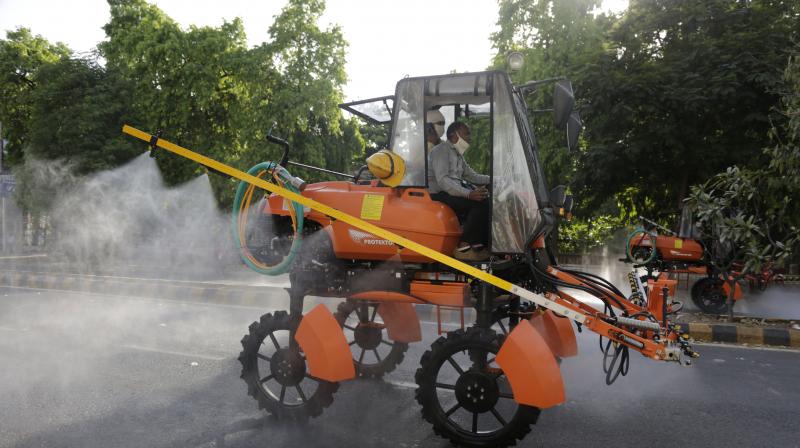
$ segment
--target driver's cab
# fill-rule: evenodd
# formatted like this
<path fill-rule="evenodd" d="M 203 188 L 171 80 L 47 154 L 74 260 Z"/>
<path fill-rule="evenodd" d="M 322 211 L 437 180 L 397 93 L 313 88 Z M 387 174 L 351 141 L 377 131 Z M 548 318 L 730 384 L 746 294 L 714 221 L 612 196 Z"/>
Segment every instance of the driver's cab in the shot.
<path fill-rule="evenodd" d="M 528 118 L 528 112 L 523 95 L 541 82 L 529 83 L 523 86 L 513 86 L 506 72 L 492 71 L 409 78 L 399 81 L 394 95 L 342 105 L 344 109 L 372 122 L 390 125 L 390 150 L 404 159 L 406 172 L 398 188 L 427 188 L 429 164 L 425 132 L 426 126 L 426 111 L 439 110 L 445 118 L 445 129 L 455 121 L 463 121 L 472 129 L 472 142 L 465 158 L 476 171 L 490 176 L 491 224 L 490 252 L 511 254 L 523 253 L 534 238 L 548 231 L 555 221 L 555 210 L 565 205 L 565 196 L 561 194 L 552 202 L 538 157 L 536 142 Z M 555 89 L 569 96 L 565 101 L 555 97 L 557 116 L 569 117 L 574 103 L 570 86 Z"/>

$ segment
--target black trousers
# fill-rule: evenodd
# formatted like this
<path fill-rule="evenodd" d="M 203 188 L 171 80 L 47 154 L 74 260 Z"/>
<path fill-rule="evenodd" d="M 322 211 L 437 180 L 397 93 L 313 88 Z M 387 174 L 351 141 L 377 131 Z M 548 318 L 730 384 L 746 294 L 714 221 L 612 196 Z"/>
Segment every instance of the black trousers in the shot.
<path fill-rule="evenodd" d="M 452 208 L 459 217 L 464 217 L 461 241 L 471 244 L 482 244 L 488 246 L 490 216 L 491 210 L 491 199 L 488 198 L 482 201 L 475 201 L 461 197 L 452 196 L 445 192 L 440 192 L 431 195 L 432 199 L 442 202 Z"/>

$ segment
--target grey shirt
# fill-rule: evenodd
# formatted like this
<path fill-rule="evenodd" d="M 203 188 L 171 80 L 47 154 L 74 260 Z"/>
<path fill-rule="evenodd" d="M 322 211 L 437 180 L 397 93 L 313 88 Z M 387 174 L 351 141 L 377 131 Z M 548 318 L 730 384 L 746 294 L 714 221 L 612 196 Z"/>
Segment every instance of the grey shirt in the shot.
<path fill-rule="evenodd" d="M 467 163 L 465 159 L 449 141 L 445 140 L 433 148 L 429 153 L 428 185 L 429 193 L 434 194 L 444 191 L 452 196 L 461 197 L 468 197 L 471 190 L 461 184 L 461 179 L 476 185 L 487 185 L 490 180 L 489 176 L 476 173 Z"/>

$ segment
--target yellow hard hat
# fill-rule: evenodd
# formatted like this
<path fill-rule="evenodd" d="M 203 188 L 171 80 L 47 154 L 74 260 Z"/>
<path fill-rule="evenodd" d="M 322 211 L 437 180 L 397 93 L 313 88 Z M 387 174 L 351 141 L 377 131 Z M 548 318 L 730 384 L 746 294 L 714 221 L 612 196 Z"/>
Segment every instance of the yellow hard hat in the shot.
<path fill-rule="evenodd" d="M 394 187 L 400 184 L 405 174 L 405 163 L 403 158 L 392 152 L 384 149 L 377 152 L 371 156 L 366 160 L 369 171 L 384 184 L 390 187 Z"/>

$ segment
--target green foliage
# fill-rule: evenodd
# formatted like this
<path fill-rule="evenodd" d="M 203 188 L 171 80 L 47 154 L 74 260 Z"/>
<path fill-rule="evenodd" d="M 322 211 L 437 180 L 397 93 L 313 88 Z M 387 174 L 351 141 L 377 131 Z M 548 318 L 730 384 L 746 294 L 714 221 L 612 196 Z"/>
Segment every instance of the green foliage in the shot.
<path fill-rule="evenodd" d="M 365 141 L 358 131 L 358 121 L 354 118 L 347 120 L 341 118 L 337 123 L 338 133 L 331 132 L 324 120 L 314 123 L 304 131 L 296 130 L 292 138 L 295 146 L 304 151 L 295 157 L 291 157 L 290 160 L 298 160 L 304 163 L 326 168 L 330 170 L 352 175 L 363 162 Z M 292 173 L 308 181 L 337 180 L 347 180 L 339 176 L 296 167 L 288 167 Z"/>
<path fill-rule="evenodd" d="M 44 66 L 40 69 L 40 76 L 48 80 L 32 93 L 32 108 L 28 138 L 27 155 L 44 160 L 66 158 L 74 164 L 75 174 L 80 175 L 119 166 L 141 152 L 137 145 L 119 132 L 123 124 L 131 119 L 130 104 L 124 100 L 134 94 L 129 81 L 105 70 L 92 62 L 79 59 L 64 59 L 55 63 Z"/>
<path fill-rule="evenodd" d="M 274 100 L 282 115 L 293 117 L 297 128 L 305 131 L 308 122 L 313 122 L 313 117 L 327 120 L 333 131 L 338 130 L 338 121 L 331 118 L 339 117 L 338 104 L 342 101 L 341 86 L 347 81 L 344 67 L 346 43 L 338 26 L 325 30 L 318 29 L 317 22 L 324 10 L 326 4 L 321 0 L 290 0 L 287 5 L 270 28 L 271 42 L 262 46 L 274 62 L 276 68 L 282 75 L 278 80 L 278 88 L 273 89 Z"/>
<path fill-rule="evenodd" d="M 590 208 L 613 195 L 647 216 L 676 211 L 692 184 L 703 181 L 732 163 L 755 166 L 765 162 L 759 149 L 765 145 L 770 122 L 783 119 L 771 109 L 779 102 L 775 91 L 788 58 L 788 51 L 800 28 L 800 12 L 797 4 L 764 0 L 741 2 L 730 0 L 714 0 L 703 2 L 679 2 L 659 0 L 631 1 L 629 9 L 609 30 L 604 52 L 578 74 L 581 96 L 589 101 L 584 110 L 588 147 L 581 156 L 573 186 Z"/>
<path fill-rule="evenodd" d="M 491 167 L 491 157 L 490 147 L 491 143 L 490 120 L 485 117 L 470 117 L 459 119 L 470 127 L 472 140 L 468 151 L 464 153 L 464 158 L 475 171 L 482 174 L 489 174 Z"/>
<path fill-rule="evenodd" d="M 40 36 L 33 36 L 28 28 L 19 28 L 14 31 L 7 31 L 5 40 L 0 40 L 0 106 L 0 121 L 3 125 L 3 132 L 0 138 L 8 139 L 4 164 L 13 165 L 21 161 L 27 137 L 32 105 L 31 94 L 40 83 L 48 81 L 40 76 L 39 72 L 41 67 L 69 57 L 71 52 L 66 46 L 60 43 L 52 44 Z"/>
<path fill-rule="evenodd" d="M 700 185 L 693 187 L 688 203 L 696 209 L 698 221 L 715 241 L 735 248 L 734 252 L 726 257 L 718 257 L 717 262 L 723 266 L 733 261 L 744 262 L 745 272 L 757 271 L 767 264 L 780 264 L 795 258 L 800 245 L 800 135 L 800 60 L 796 57 L 789 62 L 784 74 L 785 85 L 783 90 L 782 113 L 788 120 L 780 127 L 772 128 L 771 133 L 777 144 L 764 150 L 764 155 L 771 161 L 766 166 L 752 169 L 731 167 Z"/>
<path fill-rule="evenodd" d="M 240 18 L 215 27 L 181 27 L 157 7 L 143 0 L 109 0 L 110 21 L 103 27 L 108 38 L 97 47 L 105 62 L 105 68 L 86 60 L 70 59 L 70 51 L 61 44 L 53 45 L 24 29 L 9 33 L 7 40 L 0 41 L 0 93 L 11 100 L 0 105 L 0 120 L 4 125 L 4 135 L 12 137 L 9 148 L 19 176 L 18 193 L 26 208 L 46 209 L 55 187 L 45 182 L 50 176 L 36 174 L 33 164 L 23 164 L 23 157 L 40 161 L 56 160 L 79 176 L 117 166 L 144 150 L 144 146 L 119 132 L 125 122 L 150 132 L 163 130 L 163 137 L 221 161 L 245 169 L 261 161 L 279 159 L 282 149 L 266 142 L 269 129 L 292 144 L 291 160 L 351 173 L 355 160 L 362 157 L 365 143 L 354 123 L 343 119 L 337 107 L 342 98 L 341 87 L 345 81 L 344 58 L 346 44 L 338 27 L 323 30 L 316 25 L 326 6 L 322 0 L 290 0 L 269 28 L 270 41 L 249 49 Z M 182 183 L 203 172 L 202 166 L 162 152 L 156 157 L 167 184 Z M 212 184 L 222 205 L 231 202 L 234 182 L 212 175 Z M 309 180 L 332 177 L 300 171 Z"/>
<path fill-rule="evenodd" d="M 156 7 L 141 0 L 111 0 L 111 20 L 105 29 L 109 39 L 99 46 L 109 65 L 137 81 L 135 105 L 141 127 L 150 130 L 163 129 L 166 137 L 223 162 L 244 167 L 279 157 L 281 148 L 267 143 L 266 136 L 270 129 L 289 140 L 292 146 L 291 159 L 335 169 L 348 169 L 353 153 L 361 153 L 363 145 L 352 133 L 343 136 L 340 126 L 341 116 L 336 106 L 341 100 L 341 85 L 345 82 L 344 63 L 345 43 L 338 27 L 322 31 L 316 24 L 324 9 L 324 2 L 317 0 L 290 0 L 269 28 L 271 41 L 248 50 L 241 21 L 237 19 L 218 28 L 192 27 L 185 31 Z M 198 172 L 199 166 L 178 158 L 167 156 L 158 160 L 167 181 L 172 183 L 183 182 Z M 232 189 L 227 181 L 214 179 L 216 190 L 224 203 L 230 202 Z M 349 142 L 340 144 L 343 138 Z"/>
<path fill-rule="evenodd" d="M 611 239 L 616 231 L 623 226 L 622 220 L 608 215 L 601 215 L 596 217 L 584 219 L 574 219 L 571 221 L 563 221 L 559 227 L 558 242 L 559 251 L 566 253 L 584 253 L 604 245 Z"/>
<path fill-rule="evenodd" d="M 793 43 L 800 37 L 800 5 L 795 2 L 716 0 L 704 1 L 632 0 L 628 10 L 619 16 L 592 13 L 599 2 L 586 0 L 501 0 L 499 30 L 491 39 L 499 52 L 493 66 L 504 67 L 504 59 L 510 50 L 520 51 L 525 57 L 525 67 L 513 77 L 516 82 L 562 75 L 572 79 L 586 130 L 578 154 L 568 155 L 564 149 L 563 136 L 553 132 L 549 115 L 532 118 L 539 138 L 541 156 L 549 184 L 568 183 L 578 199 L 576 214 L 586 220 L 601 216 L 603 204 L 619 202 L 626 222 L 641 214 L 658 219 L 673 219 L 691 184 L 701 182 L 733 163 L 743 166 L 765 164 L 769 158 L 759 150 L 767 144 L 771 122 L 780 126 L 787 119 L 773 110 L 779 99 L 777 89 Z M 531 109 L 549 108 L 549 94 L 529 98 Z"/>
<path fill-rule="evenodd" d="M 129 82 L 103 69 L 92 62 L 79 59 L 63 59 L 39 68 L 38 76 L 44 80 L 31 94 L 30 115 L 25 156 L 32 161 L 58 161 L 69 166 L 72 175 L 82 175 L 119 166 L 141 152 L 141 147 L 119 132 L 123 124 L 131 119 L 130 104 L 124 100 L 132 95 L 132 90 Z M 42 168 L 36 164 L 22 164 L 16 171 L 19 177 L 16 195 L 29 210 L 43 211 L 49 208 L 57 192 L 65 188 L 63 176 L 36 176 L 30 171 Z"/>
<path fill-rule="evenodd" d="M 390 134 L 389 125 L 378 124 L 361 121 L 359 127 L 360 131 L 365 143 L 365 155 L 368 156 L 382 149 L 388 148 Z"/>
<path fill-rule="evenodd" d="M 591 13 L 601 2 L 597 0 L 502 0 L 499 5 L 499 31 L 492 35 L 492 41 L 498 53 L 493 63 L 493 68 L 506 69 L 506 55 L 512 51 L 520 51 L 524 57 L 524 64 L 521 70 L 510 75 L 515 84 L 561 76 L 571 78 L 580 94 L 580 84 L 576 76 L 583 66 L 590 63 L 603 46 L 603 32 L 607 21 L 604 15 L 598 19 Z M 534 113 L 530 118 L 536 134 L 540 157 L 549 185 L 567 184 L 571 180 L 574 169 L 573 157 L 567 151 L 564 131 L 554 128 L 552 113 Z M 530 111 L 552 108 L 552 84 L 545 84 L 527 98 Z"/>
<path fill-rule="evenodd" d="M 163 130 L 164 137 L 227 163 L 234 162 L 244 147 L 239 138 L 238 118 L 247 113 L 247 88 L 241 77 L 242 65 L 248 63 L 244 31 L 240 19 L 224 23 L 220 28 L 192 27 L 185 31 L 155 6 L 140 0 L 113 0 L 109 2 L 111 9 L 111 20 L 104 28 L 108 37 L 98 48 L 106 59 L 108 70 L 117 72 L 134 81 L 133 107 L 137 120 L 133 123 L 149 131 Z M 199 172 L 201 167 L 176 157 L 166 156 L 157 158 L 167 183 L 184 182 Z"/>

